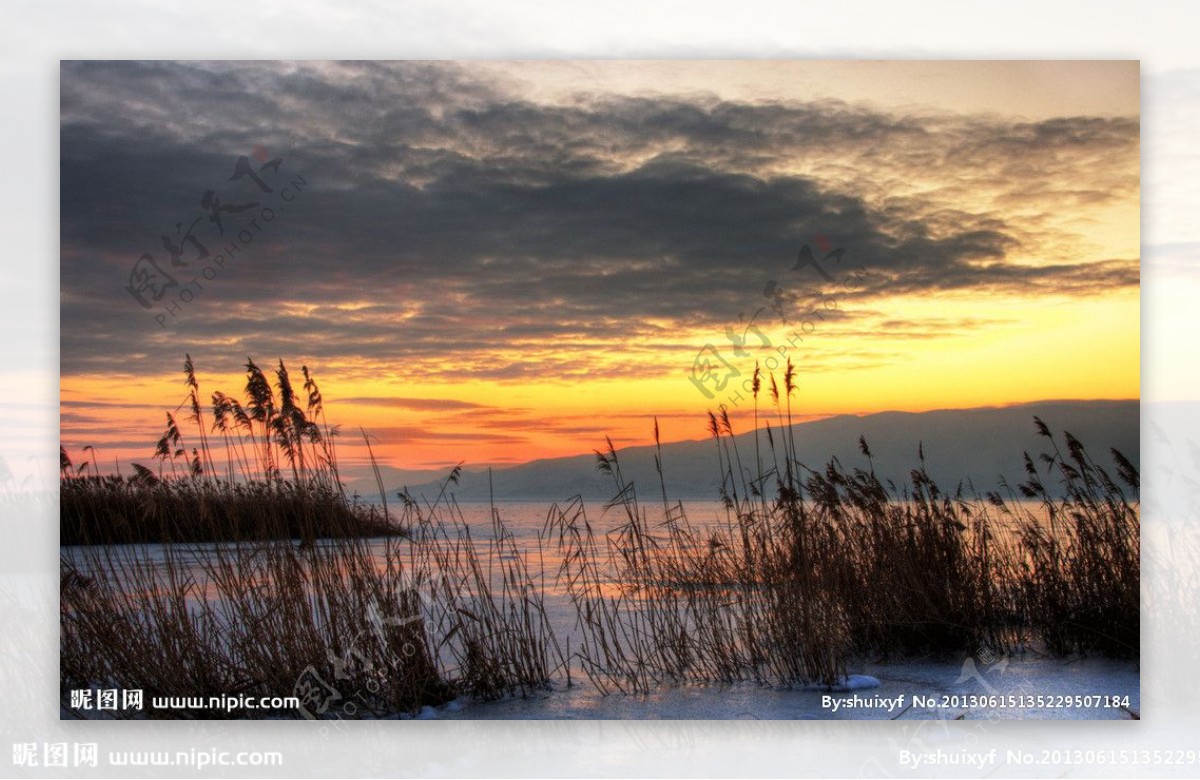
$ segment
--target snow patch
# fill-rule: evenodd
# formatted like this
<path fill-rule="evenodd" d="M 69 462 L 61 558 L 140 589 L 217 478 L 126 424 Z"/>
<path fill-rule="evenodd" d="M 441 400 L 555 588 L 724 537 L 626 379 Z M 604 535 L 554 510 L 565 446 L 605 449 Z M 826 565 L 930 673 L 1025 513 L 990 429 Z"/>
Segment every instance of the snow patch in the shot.
<path fill-rule="evenodd" d="M 805 685 L 803 690 L 810 691 L 833 692 L 846 692 L 880 687 L 881 683 L 878 678 L 868 675 L 850 675 L 832 685 L 816 684 Z"/>

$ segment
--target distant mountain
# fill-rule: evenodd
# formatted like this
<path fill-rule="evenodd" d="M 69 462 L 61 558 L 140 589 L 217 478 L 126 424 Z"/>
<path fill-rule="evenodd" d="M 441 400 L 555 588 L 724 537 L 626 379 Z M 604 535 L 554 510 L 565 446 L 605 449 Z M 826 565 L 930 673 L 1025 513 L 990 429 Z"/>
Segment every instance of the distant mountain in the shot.
<path fill-rule="evenodd" d="M 385 465 L 378 465 L 384 486 L 427 484 L 443 478 L 449 473 L 449 469 L 419 470 L 397 468 Z M 349 493 L 357 493 L 368 501 L 378 500 L 379 489 L 371 468 L 368 466 L 344 467 L 340 470 L 343 481 Z M 396 490 L 389 488 L 389 499 L 395 495 Z"/>
<path fill-rule="evenodd" d="M 960 481 L 970 480 L 979 492 L 998 489 L 1001 474 L 1015 485 L 1024 479 L 1022 452 L 1039 453 L 1050 443 L 1036 433 L 1033 418 L 1038 415 L 1060 439 L 1063 431 L 1072 432 L 1100 465 L 1111 466 L 1110 448 L 1117 448 L 1139 468 L 1139 401 L 1048 401 L 1010 406 L 920 412 L 887 412 L 861 416 L 845 415 L 793 425 L 800 462 L 817 469 L 834 456 L 847 468 L 868 465 L 858 446 L 859 436 L 865 437 L 872 452 L 876 474 L 899 485 L 907 484 L 910 470 L 918 464 L 918 448 L 923 447 L 927 470 L 943 490 L 954 491 Z M 540 460 L 491 470 L 495 499 L 561 501 L 580 493 L 588 500 L 607 500 L 614 492 L 611 478 L 597 471 L 594 453 Z M 667 493 L 671 499 L 716 499 L 720 477 L 713 439 L 664 443 L 662 453 Z M 660 495 L 652 445 L 618 449 L 621 468 L 645 500 Z M 486 501 L 489 495 L 487 470 L 466 468 L 452 492 L 461 501 Z M 391 481 L 390 498 L 405 484 L 413 495 L 435 496 L 442 487 L 438 477 L 424 483 Z M 735 437 L 743 468 L 753 472 L 755 462 L 754 434 L 748 431 Z M 770 457 L 764 430 L 759 433 L 760 448 L 765 458 Z M 781 439 L 772 426 L 777 445 Z"/>

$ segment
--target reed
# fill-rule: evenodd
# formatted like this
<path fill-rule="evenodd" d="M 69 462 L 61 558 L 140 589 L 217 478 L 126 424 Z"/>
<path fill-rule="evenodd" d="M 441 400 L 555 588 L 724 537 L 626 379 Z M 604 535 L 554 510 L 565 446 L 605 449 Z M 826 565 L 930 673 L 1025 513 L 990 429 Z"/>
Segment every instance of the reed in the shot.
<path fill-rule="evenodd" d="M 166 413 L 166 426 L 154 449 L 157 468 L 132 463 L 132 475 L 100 475 L 94 449 L 85 446 L 85 459 L 76 467 L 67 451 L 60 447 L 60 523 L 62 544 L 225 541 L 288 538 L 306 540 L 362 535 L 374 536 L 401 532 L 389 519 L 386 499 L 381 509 L 346 494 L 338 469 L 335 441 L 339 429 L 328 425 L 319 387 L 306 366 L 302 368 L 306 398 L 300 402 L 283 360 L 277 365 L 274 388 L 265 373 L 249 358 L 246 364 L 245 401 L 219 391 L 212 394 L 209 408 L 201 404 L 200 386 L 190 354 L 182 366 L 188 395 L 175 411 Z M 192 431 L 185 433 L 176 414 L 182 409 L 189 410 L 183 421 L 192 423 Z M 219 433 L 221 446 L 214 446 L 209 436 Z M 289 469 L 285 480 L 280 465 Z"/>
<path fill-rule="evenodd" d="M 198 382 L 189 356 L 184 367 L 197 445 L 190 453 L 173 413 L 158 444 L 159 472 L 135 464 L 133 477 L 99 475 L 94 458 L 78 468 L 60 448 L 62 540 L 61 571 L 61 686 L 66 707 L 72 688 L 141 689 L 148 703 L 154 696 L 287 695 L 311 690 L 315 680 L 361 715 L 412 713 L 462 695 L 485 699 L 545 689 L 564 664 L 543 605 L 544 584 L 493 509 L 492 539 L 483 546 L 474 540 L 447 490 L 457 473 L 447 480 L 436 502 L 422 506 L 405 493 L 399 515 L 347 496 L 340 481 L 330 427 L 325 422 L 319 390 L 305 367 L 306 409 L 298 402 L 282 360 L 276 373 L 278 396 L 253 361 L 247 361 L 246 404 L 219 392 L 213 395 L 211 432 L 221 432 L 224 451 L 215 451 L 204 430 L 209 416 L 198 402 Z M 152 717 L 229 717 L 227 711 L 149 712 Z"/>
<path fill-rule="evenodd" d="M 747 479 L 727 410 L 708 414 L 727 516 L 719 524 L 690 523 L 681 504 L 665 500 L 661 448 L 654 461 L 665 502 L 657 517 L 638 503 L 636 486 L 625 477 L 613 445 L 596 453 L 598 469 L 613 480 L 614 496 L 604 510 L 620 510 L 616 527 L 599 533 L 579 498 L 551 509 L 543 531 L 544 542 L 561 554 L 560 580 L 578 613 L 573 656 L 599 688 L 642 693 L 662 684 L 751 680 L 775 685 L 836 684 L 855 660 L 969 653 L 984 645 L 998 652 L 1036 651 L 1057 655 L 1092 653 L 1125 657 L 1138 655 L 1140 526 L 1138 469 L 1114 449 L 1115 478 L 1088 456 L 1082 444 L 1067 432 L 1064 453 L 1040 419 L 1034 423 L 1051 450 L 1040 457 L 1045 476 L 1026 453 L 1027 478 L 1018 495 L 977 495 L 960 485 L 949 494 L 927 472 L 923 446 L 904 486 L 883 482 L 876 474 L 868 441 L 859 439 L 866 468 L 845 468 L 836 458 L 815 470 L 798 461 L 789 398 L 797 386 L 790 365 L 780 386 L 772 375 L 769 384 L 782 432 L 765 429 L 765 448 L 755 431 L 755 473 Z M 1052 475 L 1061 483 L 1057 500 L 1043 482 Z M 773 497 L 761 487 L 773 483 Z"/>
<path fill-rule="evenodd" d="M 133 477 L 101 475 L 91 448 L 78 466 L 61 450 L 63 535 L 62 560 L 62 687 L 142 688 L 148 695 L 289 694 L 307 674 L 327 681 L 366 714 L 410 712 L 463 695 L 485 700 L 533 693 L 585 677 L 602 692 L 644 693 L 663 685 L 749 681 L 776 686 L 837 685 L 859 661 L 970 653 L 985 645 L 996 651 L 1137 657 L 1140 622 L 1140 475 L 1128 458 L 1113 450 L 1111 471 L 1092 459 L 1079 439 L 1033 420 L 1047 451 L 1025 458 L 1024 482 L 981 496 L 962 484 L 947 492 L 929 476 L 922 445 L 906 482 L 898 486 L 877 476 L 869 443 L 859 438 L 863 465 L 850 468 L 834 459 L 815 469 L 798 461 L 791 405 L 798 383 L 790 364 L 779 381 L 756 370 L 753 382 L 756 422 L 753 462 L 742 456 L 728 409 L 708 414 L 724 516 L 716 522 L 694 522 L 666 491 L 664 452 L 654 420 L 656 499 L 644 506 L 611 440 L 595 453 L 597 468 L 612 481 L 613 496 L 597 515 L 579 496 L 551 507 L 535 540 L 518 541 L 494 505 L 483 537 L 467 525 L 453 494 L 462 466 L 451 471 L 432 500 L 400 492 L 398 510 L 362 504 L 343 489 L 319 390 L 306 368 L 302 402 L 280 361 L 273 388 L 265 373 L 248 360 L 244 403 L 215 392 L 210 410 L 199 405 L 199 386 L 189 357 L 184 365 L 195 448 L 171 413 L 157 448 L 158 470 L 135 465 Z M 569 631 L 547 617 L 554 598 L 575 618 Z M 757 404 L 765 386 L 775 408 L 776 428 Z"/>
<path fill-rule="evenodd" d="M 320 680 L 339 700 L 352 701 L 356 717 L 410 713 L 463 696 L 489 700 L 546 689 L 565 664 L 543 605 L 544 584 L 494 512 L 494 538 L 484 545 L 473 541 L 455 505 L 423 509 L 414 502 L 405 506 L 398 519 L 413 530 L 408 536 L 376 539 L 348 536 L 307 544 L 277 540 L 212 544 L 90 545 L 63 551 L 61 562 L 61 684 L 65 707 L 70 689 L 91 687 L 142 689 L 148 703 L 152 696 L 303 695 L 305 681 Z M 149 717 L 231 717 L 227 711 L 148 711 Z M 261 717 L 263 712 L 249 711 L 231 715 Z M 294 718 L 295 710 L 274 714 Z"/>

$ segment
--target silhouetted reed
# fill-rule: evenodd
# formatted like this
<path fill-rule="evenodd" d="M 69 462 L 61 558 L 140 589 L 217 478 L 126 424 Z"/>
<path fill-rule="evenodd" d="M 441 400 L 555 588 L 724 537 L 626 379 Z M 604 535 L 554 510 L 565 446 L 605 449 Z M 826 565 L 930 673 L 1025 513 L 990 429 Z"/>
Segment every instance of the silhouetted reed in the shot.
<path fill-rule="evenodd" d="M 1054 451 L 1040 456 L 1047 473 L 1044 477 L 1026 454 L 1027 476 L 1019 498 L 943 491 L 926 471 L 923 446 L 906 485 L 898 487 L 877 477 L 869 444 L 859 438 L 867 468 L 846 468 L 835 458 L 816 471 L 798 461 L 789 399 L 797 385 L 789 362 L 781 394 L 774 376 L 767 377 L 780 428 L 765 427 L 765 448 L 755 430 L 755 474 L 745 468 L 726 408 L 709 414 L 709 432 L 715 443 L 725 521 L 715 524 L 690 523 L 681 504 L 667 501 L 660 447 L 654 459 L 663 498 L 663 512 L 653 514 L 639 504 L 636 486 L 624 476 L 615 447 L 596 452 L 598 469 L 612 478 L 616 494 L 604 509 L 621 511 L 617 527 L 598 534 L 579 498 L 550 510 L 543 534 L 563 554 L 559 577 L 576 605 L 578 639 L 572 653 L 600 689 L 644 692 L 662 683 L 751 680 L 773 684 L 838 684 L 852 660 L 970 652 L 984 645 L 996 651 L 1038 650 L 1057 655 L 1095 652 L 1112 656 L 1138 655 L 1140 526 L 1137 470 L 1121 453 L 1112 452 L 1120 485 L 1067 433 L 1065 458 L 1041 419 L 1034 422 Z M 756 368 L 752 389 L 757 421 L 761 375 Z M 1052 475 L 1060 482 L 1057 500 L 1042 482 Z"/>
<path fill-rule="evenodd" d="M 790 361 L 780 383 L 756 369 L 752 385 L 756 423 L 760 391 L 769 388 L 777 422 L 755 430 L 753 459 L 741 450 L 727 409 L 709 413 L 724 519 L 695 523 L 667 493 L 657 419 L 654 426 L 657 499 L 646 507 L 610 439 L 595 461 L 614 486 L 602 530 L 579 496 L 550 508 L 538 538 L 519 544 L 493 505 L 488 538 L 474 537 L 452 495 L 461 469 L 452 470 L 432 502 L 401 492 L 398 514 L 346 497 L 315 382 L 304 370 L 308 401 L 301 409 L 281 361 L 275 390 L 250 360 L 244 404 L 217 392 L 206 415 L 189 358 L 185 366 L 192 421 L 202 433 L 221 433 L 222 450 L 201 434 L 190 452 L 172 414 L 158 446 L 158 472 L 136 465 L 134 477 L 102 477 L 91 460 L 77 468 L 62 451 L 63 543 L 85 545 L 62 556 L 62 687 L 140 687 L 150 695 L 287 694 L 307 671 L 358 693 L 362 712 L 408 712 L 461 695 L 487 699 L 531 693 L 582 674 L 601 691 L 647 692 L 661 685 L 700 682 L 837 686 L 855 662 L 969 653 L 984 645 L 996 651 L 1137 656 L 1140 619 L 1140 476 L 1131 461 L 1113 450 L 1115 476 L 1095 462 L 1072 434 L 1056 438 L 1040 419 L 1033 420 L 1049 451 L 1025 460 L 1024 482 L 980 497 L 960 486 L 947 493 L 928 474 L 922 445 L 904 485 L 877 477 L 869 442 L 858 441 L 864 464 L 850 469 L 835 458 L 816 470 L 798 461 L 790 403 L 797 384 Z M 575 618 L 570 631 L 547 618 L 547 600 L 562 594 Z"/>
<path fill-rule="evenodd" d="M 207 410 L 200 402 L 200 388 L 190 356 L 186 356 L 183 369 L 188 394 L 179 408 L 186 408 L 194 430 L 186 436 L 174 412 L 166 412 L 167 424 L 154 449 L 155 469 L 133 462 L 131 475 L 100 475 L 94 449 L 85 446 L 85 457 L 77 467 L 64 449 L 60 448 L 60 523 L 62 544 L 225 541 L 282 538 L 311 540 L 359 535 L 374 536 L 400 532 L 389 519 L 386 500 L 380 508 L 347 495 L 340 477 L 334 441 L 339 431 L 326 423 L 322 395 L 307 367 L 303 367 L 305 402 L 298 400 L 285 364 L 280 360 L 273 385 L 252 359 L 246 362 L 245 402 L 221 392 L 213 393 Z M 209 436 L 220 435 L 220 445 L 214 448 Z"/>
<path fill-rule="evenodd" d="M 357 715 L 411 714 L 462 695 L 486 699 L 544 689 L 564 665 L 542 603 L 545 588 L 493 509 L 493 540 L 483 547 L 474 541 L 446 489 L 458 476 L 452 473 L 435 504 L 422 506 L 408 495 L 398 516 L 348 497 L 339 480 L 330 427 L 323 424 L 320 393 L 306 369 L 307 410 L 300 409 L 281 361 L 276 396 L 261 371 L 248 361 L 247 404 L 214 393 L 211 428 L 224 438 L 224 460 L 213 456 L 190 357 L 184 365 L 198 446 L 189 453 L 172 414 L 158 447 L 159 473 L 137 464 L 134 477 L 104 476 L 77 466 L 61 450 L 63 543 L 61 559 L 61 686 L 66 707 L 72 688 L 142 689 L 147 703 L 155 696 L 288 695 L 311 692 L 317 680 L 334 703 L 350 698 Z M 228 711 L 147 711 L 150 717 L 230 717 Z"/>

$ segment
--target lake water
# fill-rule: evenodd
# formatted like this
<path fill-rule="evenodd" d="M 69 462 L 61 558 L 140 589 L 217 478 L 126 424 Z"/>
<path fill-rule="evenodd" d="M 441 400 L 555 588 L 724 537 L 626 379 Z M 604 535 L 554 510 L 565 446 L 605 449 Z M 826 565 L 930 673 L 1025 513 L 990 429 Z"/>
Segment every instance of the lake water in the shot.
<path fill-rule="evenodd" d="M 835 710 L 830 701 L 848 700 L 855 694 L 776 688 L 754 684 L 670 686 L 640 694 L 605 693 L 576 673 L 569 688 L 559 679 L 551 692 L 496 702 L 457 701 L 423 713 L 424 717 L 455 718 L 868 718 L 1128 718 L 1128 711 L 1115 707 L 1077 707 L 1043 706 L 1048 700 L 1012 698 L 1014 706 L 994 707 L 999 699 L 966 699 L 959 696 L 1061 696 L 1065 694 L 1118 694 L 1130 699 L 1129 711 L 1140 711 L 1138 662 L 1098 660 L 1066 661 L 1042 657 L 1032 652 L 1006 658 L 984 650 L 968 657 L 887 664 L 859 663 L 849 673 L 874 676 L 881 685 L 856 693 L 878 703 Z M 549 508 L 546 503 L 504 502 L 495 505 L 514 546 L 525 558 L 530 578 L 544 593 L 546 614 L 554 631 L 566 647 L 574 647 L 577 615 L 567 592 L 555 575 L 561 562 L 555 545 L 540 541 Z M 214 555 L 231 552 L 237 545 L 234 544 L 134 545 L 100 549 L 62 548 L 62 555 L 86 576 L 96 555 L 109 556 L 130 587 L 145 581 L 139 570 L 163 568 L 169 558 L 196 581 L 192 599 L 212 599 L 216 593 L 207 573 Z M 483 502 L 457 505 L 460 521 L 487 566 L 497 566 L 497 575 L 512 550 L 497 550 L 491 506 Z M 720 528 L 726 521 L 725 508 L 714 502 L 685 502 L 683 508 L 694 527 Z M 622 508 L 587 507 L 587 517 L 599 537 L 626 523 Z M 380 569 L 387 567 L 387 551 L 398 542 L 378 539 L 366 542 Z M 317 542 L 318 548 L 336 549 L 336 543 Z"/>

